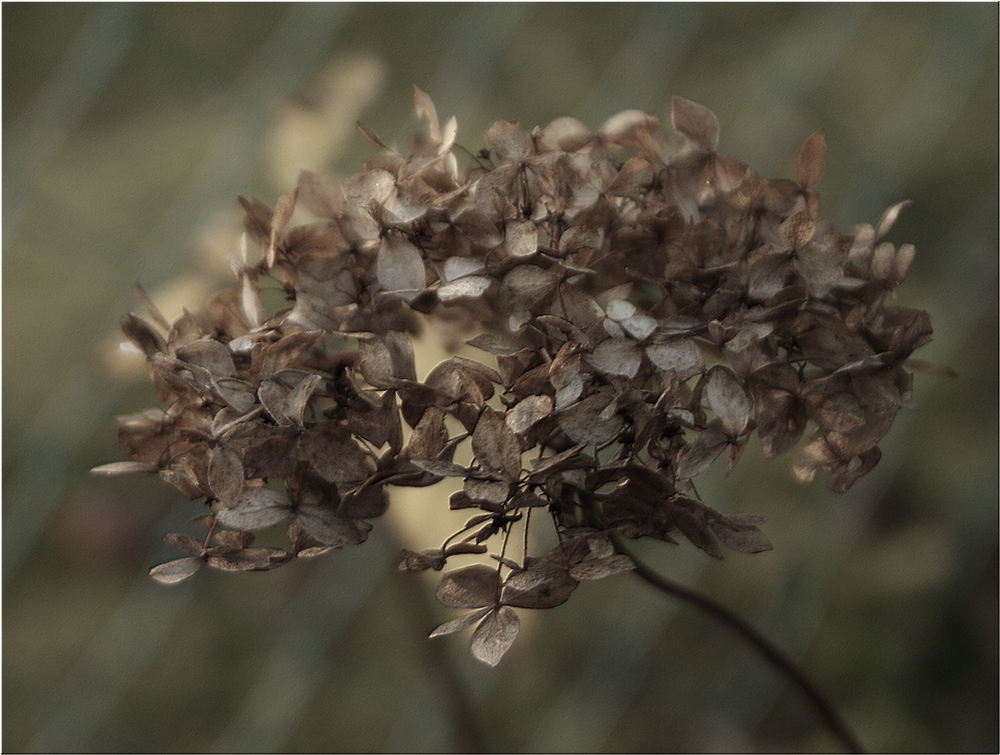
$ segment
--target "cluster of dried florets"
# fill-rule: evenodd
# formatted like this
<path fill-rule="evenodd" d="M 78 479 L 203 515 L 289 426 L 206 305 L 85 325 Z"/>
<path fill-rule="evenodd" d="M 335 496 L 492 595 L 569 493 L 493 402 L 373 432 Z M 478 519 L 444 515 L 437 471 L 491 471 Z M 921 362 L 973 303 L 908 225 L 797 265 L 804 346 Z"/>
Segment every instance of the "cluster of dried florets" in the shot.
<path fill-rule="evenodd" d="M 416 108 L 429 125 L 406 158 L 361 128 L 384 151 L 346 182 L 303 171 L 296 189 L 279 198 L 275 209 L 247 200 L 242 258 L 233 261 L 238 283 L 170 325 L 138 290 L 148 320 L 132 313 L 122 320 L 126 336 L 146 354 L 163 407 L 121 418 L 118 440 L 132 461 L 106 465 L 99 472 L 155 472 L 192 500 L 205 499 L 207 537 L 166 536 L 187 557 L 154 567 L 152 577 L 167 584 L 188 578 L 204 564 L 220 570 L 262 570 L 365 540 L 371 524 L 388 506 L 386 486 L 427 486 L 451 477 L 465 480 L 447 505 L 475 513 L 435 551 L 404 551 L 401 569 L 442 569 L 454 556 L 492 552 L 495 566 L 478 563 L 446 574 L 437 593 L 442 604 L 473 611 L 434 630 L 444 635 L 478 623 L 471 648 L 477 658 L 495 665 L 518 633 L 517 608 L 550 608 L 565 602 L 580 580 L 604 577 L 634 567 L 612 544 L 615 537 L 683 538 L 718 558 L 721 544 L 750 554 L 771 548 L 753 516 L 720 514 L 699 500 L 691 482 L 726 452 L 732 469 L 755 431 L 766 458 L 793 448 L 810 426 L 811 438 L 791 461 L 801 481 L 827 468 L 831 489 L 844 492 L 879 460 L 878 443 L 911 393 L 905 360 L 932 332 L 926 313 L 885 305 L 913 261 L 914 247 L 884 241 L 902 205 L 889 209 L 877 229 L 864 224 L 845 236 L 817 218 L 818 197 L 811 189 L 824 167 L 825 139 L 821 130 L 804 142 L 796 181 L 763 179 L 745 164 L 717 154 L 718 121 L 706 108 L 675 97 L 671 120 L 683 143 L 665 140 L 654 117 L 633 110 L 615 115 L 596 133 L 569 117 L 529 132 L 512 122 L 496 121 L 469 171 L 459 171 L 453 117 L 442 129 L 430 99 L 417 89 Z M 418 312 L 465 324 L 487 363 L 456 356 L 418 377 L 410 337 L 418 325 Z M 288 548 L 252 547 L 253 531 L 288 522 Z M 267 280 L 284 290 L 286 308 L 271 314 L 261 303 Z M 307 224 L 291 225 L 293 214 L 313 216 Z"/>

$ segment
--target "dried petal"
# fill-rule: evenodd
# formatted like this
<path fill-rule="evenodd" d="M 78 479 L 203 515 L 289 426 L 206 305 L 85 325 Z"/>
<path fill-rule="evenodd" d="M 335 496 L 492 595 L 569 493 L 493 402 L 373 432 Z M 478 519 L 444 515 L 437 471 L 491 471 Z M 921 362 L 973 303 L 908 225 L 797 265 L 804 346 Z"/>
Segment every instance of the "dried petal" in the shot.
<path fill-rule="evenodd" d="M 525 434 L 531 427 L 551 414 L 553 409 L 553 401 L 548 395 L 535 395 L 526 397 L 507 413 L 505 420 L 512 431 L 519 435 Z"/>
<path fill-rule="evenodd" d="M 460 631 L 476 623 L 494 609 L 487 607 L 444 623 L 439 626 L 430 633 L 429 637 L 435 637 L 449 635 Z"/>
<path fill-rule="evenodd" d="M 582 581 L 599 579 L 636 568 L 635 563 L 627 556 L 623 554 L 615 554 L 610 556 L 585 561 L 572 567 L 569 573 L 574 579 Z"/>
<path fill-rule="evenodd" d="M 502 600 L 505 605 L 535 609 L 551 608 L 565 603 L 578 585 L 578 581 L 563 567 L 558 565 L 539 563 L 525 570 L 512 574 L 503 585 Z"/>
<path fill-rule="evenodd" d="M 358 544 L 365 541 L 368 533 L 371 529 L 371 525 L 362 520 L 345 518 L 338 515 L 329 509 L 316 506 L 301 506 L 294 512 L 294 520 L 304 531 L 323 544 L 335 547 Z"/>
<path fill-rule="evenodd" d="M 588 362 L 606 375 L 623 375 L 629 378 L 635 377 L 638 372 L 642 362 L 642 350 L 634 341 L 624 338 L 612 338 L 601 342 L 587 358 Z"/>
<path fill-rule="evenodd" d="M 810 136 L 804 143 L 799 154 L 797 168 L 797 178 L 802 187 L 808 189 L 817 183 L 824 169 L 827 151 L 825 129 L 819 129 Z"/>
<path fill-rule="evenodd" d="M 490 127 L 485 136 L 486 143 L 491 151 L 504 163 L 510 163 L 519 161 L 527 157 L 533 149 L 533 143 L 529 134 L 520 128 L 516 122 L 498 120 Z"/>
<path fill-rule="evenodd" d="M 475 564 L 450 572 L 444 576 L 436 592 L 437 600 L 446 606 L 456 608 L 470 608 L 491 607 L 495 605 L 498 599 L 500 590 L 500 576 L 496 569 L 484 564 Z"/>
<path fill-rule="evenodd" d="M 703 473 L 722 452 L 728 444 L 729 440 L 726 433 L 714 426 L 701 432 L 692 442 L 685 446 L 679 457 L 676 471 L 678 478 L 691 479 Z"/>
<path fill-rule="evenodd" d="M 703 106 L 675 95 L 672 99 L 671 119 L 674 130 L 686 137 L 705 152 L 716 152 L 719 140 L 719 122 L 715 115 L 709 110 Z"/>
<path fill-rule="evenodd" d="M 212 453 L 208 469 L 208 477 L 209 485 L 216 496 L 223 504 L 229 508 L 235 507 L 242 493 L 244 482 L 244 470 L 242 462 L 237 453 L 227 447 L 217 447 Z"/>
<path fill-rule="evenodd" d="M 233 508 L 221 508 L 215 512 L 216 519 L 225 526 L 243 530 L 257 530 L 266 528 L 287 518 L 291 512 L 291 504 L 284 495 L 268 488 L 254 488 L 243 492 Z"/>
<path fill-rule="evenodd" d="M 424 288 L 426 275 L 423 260 L 419 250 L 413 243 L 400 236 L 390 234 L 383 239 L 379 249 L 376 264 L 378 280 L 384 290 L 399 293 L 407 300 L 412 299 L 418 291 Z"/>
<path fill-rule="evenodd" d="M 704 402 L 716 415 L 720 421 L 725 432 L 731 437 L 735 437 L 743 433 L 747 425 L 753 406 L 752 400 L 732 373 L 721 366 L 716 366 L 710 371 L 704 391 Z"/>
<path fill-rule="evenodd" d="M 516 613 L 510 607 L 503 606 L 488 615 L 474 632 L 471 643 L 471 650 L 474 657 L 490 666 L 496 666 L 513 643 L 516 638 L 519 628 L 519 619 Z"/>
<path fill-rule="evenodd" d="M 514 432 L 507 424 L 502 416 L 491 408 L 486 407 L 478 420 L 472 438 L 472 447 L 478 462 L 487 473 L 497 475 L 501 480 L 512 481 L 517 479 L 521 471 L 521 451 L 520 444 Z"/>
<path fill-rule="evenodd" d="M 340 483 L 356 483 L 367 479 L 374 470 L 374 464 L 370 455 L 353 439 L 349 430 L 336 420 L 327 420 L 315 426 L 306 432 L 302 441 L 302 446 L 307 458 L 317 472 L 327 480 Z"/>
<path fill-rule="evenodd" d="M 201 567 L 204 562 L 200 557 L 188 557 L 167 562 L 153 567 L 149 572 L 151 577 L 162 584 L 173 585 L 192 577 Z"/>

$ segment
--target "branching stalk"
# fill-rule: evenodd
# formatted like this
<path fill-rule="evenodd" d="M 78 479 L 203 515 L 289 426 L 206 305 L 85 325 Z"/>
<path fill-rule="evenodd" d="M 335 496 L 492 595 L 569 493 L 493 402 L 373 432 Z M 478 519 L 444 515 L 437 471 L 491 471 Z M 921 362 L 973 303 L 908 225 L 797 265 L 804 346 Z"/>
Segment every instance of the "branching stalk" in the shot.
<path fill-rule="evenodd" d="M 795 684 L 812 705 L 828 730 L 850 753 L 861 753 L 866 752 L 858 739 L 830 702 L 807 678 L 795 662 L 746 621 L 732 611 L 700 593 L 664 577 L 632 553 L 616 535 L 610 535 L 611 541 L 618 552 L 628 556 L 635 562 L 637 575 L 652 586 L 669 595 L 684 601 L 698 608 L 732 629 L 762 655 L 764 659 Z"/>

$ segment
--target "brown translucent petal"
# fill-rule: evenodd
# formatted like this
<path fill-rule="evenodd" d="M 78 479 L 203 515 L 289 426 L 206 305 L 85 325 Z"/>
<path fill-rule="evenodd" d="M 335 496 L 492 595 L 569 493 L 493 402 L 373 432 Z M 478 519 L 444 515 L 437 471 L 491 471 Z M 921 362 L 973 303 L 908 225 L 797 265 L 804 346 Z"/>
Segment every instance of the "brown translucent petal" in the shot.
<path fill-rule="evenodd" d="M 560 117 L 551 122 L 541 130 L 541 142 L 550 149 L 556 149 L 566 152 L 573 152 L 582 148 L 594 140 L 594 135 L 587 126 L 577 119 L 570 117 Z"/>
<path fill-rule="evenodd" d="M 147 357 L 151 357 L 158 353 L 165 353 L 168 347 L 162 336 L 146 321 L 137 315 L 130 313 L 121 318 L 120 326 L 123 332 Z"/>
<path fill-rule="evenodd" d="M 441 478 L 450 477 L 464 477 L 468 474 L 468 470 L 464 467 L 455 463 L 441 459 L 413 459 L 412 463 L 420 469 Z"/>
<path fill-rule="evenodd" d="M 475 427 L 472 437 L 472 448 L 478 462 L 486 473 L 496 475 L 503 480 L 512 481 L 517 479 L 521 471 L 521 449 L 520 444 L 514 432 L 507 424 L 502 415 L 489 407 L 485 407 Z"/>
<path fill-rule="evenodd" d="M 674 370 L 681 381 L 685 380 L 704 371 L 704 358 L 701 351 L 691 339 L 684 337 L 654 337 L 654 341 L 645 347 L 645 351 L 652 364 L 664 371 Z"/>
<path fill-rule="evenodd" d="M 235 551 L 242 550 L 249 546 L 254 542 L 255 538 L 254 533 L 235 530 L 222 530 L 215 533 L 214 538 L 217 545 L 222 549 L 228 551 Z"/>
<path fill-rule="evenodd" d="M 275 422 L 281 425 L 290 425 L 295 424 L 285 414 L 285 400 L 290 390 L 279 380 L 268 378 L 262 381 L 257 392 L 257 397 L 267 412 Z"/>
<path fill-rule="evenodd" d="M 706 470 L 724 450 L 729 442 L 727 433 L 716 427 L 711 427 L 701 432 L 691 443 L 685 446 L 680 455 L 676 470 L 677 476 L 684 479 L 694 478 Z"/>
<path fill-rule="evenodd" d="M 912 200 L 904 200 L 892 206 L 886 210 L 879 221 L 876 239 L 880 241 L 888 235 L 898 218 L 903 209 L 911 204 Z"/>
<path fill-rule="evenodd" d="M 273 569 L 285 563 L 292 558 L 292 554 L 281 549 L 269 547 L 256 547 L 230 553 L 215 554 L 208 556 L 206 560 L 209 567 L 222 571 L 242 572 L 247 571 L 265 571 Z"/>
<path fill-rule="evenodd" d="M 642 350 L 632 339 L 622 338 L 612 338 L 602 341 L 587 357 L 587 361 L 605 375 L 622 375 L 629 378 L 635 377 L 642 363 Z"/>
<path fill-rule="evenodd" d="M 348 426 L 352 433 L 370 442 L 378 448 L 387 443 L 397 452 L 402 449 L 402 427 L 394 392 L 386 391 L 380 395 L 377 391 L 363 391 L 358 393 L 358 400 L 352 403 L 348 416 Z"/>
<path fill-rule="evenodd" d="M 675 131 L 686 137 L 705 152 L 715 152 L 718 146 L 719 138 L 719 122 L 715 115 L 705 107 L 678 96 L 673 96 L 672 101 L 671 115 L 672 125 Z"/>
<path fill-rule="evenodd" d="M 410 459 L 432 459 L 437 457 L 445 447 L 448 440 L 448 432 L 445 426 L 445 411 L 435 406 L 430 406 L 424 412 L 419 422 L 415 427 L 404 452 Z"/>
<path fill-rule="evenodd" d="M 509 497 L 510 493 L 510 485 L 509 481 L 486 480 L 473 477 L 469 477 L 465 482 L 464 491 L 468 498 L 488 510 L 499 510 Z"/>
<path fill-rule="evenodd" d="M 376 262 L 376 273 L 378 281 L 385 291 L 399 293 L 406 299 L 413 298 L 417 292 L 425 287 L 426 275 L 424 264 L 420 251 L 412 242 L 400 236 L 391 234 L 382 239 Z"/>
<path fill-rule="evenodd" d="M 760 439 L 764 458 L 770 458 L 791 448 L 796 444 L 803 434 L 808 418 L 804 405 L 796 395 L 787 391 L 775 388 L 755 388 L 753 392 L 756 404 L 756 413 L 757 433 Z"/>
<path fill-rule="evenodd" d="M 548 395 L 533 395 L 525 398 L 507 412 L 505 420 L 510 429 L 518 435 L 523 435 L 532 427 L 540 421 L 551 415 L 553 408 L 553 401 Z"/>
<path fill-rule="evenodd" d="M 518 126 L 516 122 L 498 120 L 490 127 L 485 136 L 486 143 L 490 150 L 504 163 L 511 163 L 518 162 L 529 156 L 533 149 L 533 142 L 530 135 Z"/>
<path fill-rule="evenodd" d="M 167 562 L 153 567 L 149 572 L 151 577 L 162 584 L 173 585 L 192 577 L 200 569 L 204 562 L 201 557 L 188 557 Z"/>
<path fill-rule="evenodd" d="M 828 483 L 830 489 L 838 493 L 846 493 L 858 479 L 873 469 L 881 458 L 881 451 L 877 446 L 866 451 L 835 468 Z"/>
<path fill-rule="evenodd" d="M 381 389 L 394 388 L 398 382 L 395 372 L 395 367 L 391 351 L 383 339 L 373 335 L 359 340 L 357 365 L 363 377 L 371 386 Z"/>
<path fill-rule="evenodd" d="M 302 170 L 299 175 L 298 182 L 298 198 L 302 205 L 316 216 L 323 218 L 335 218 L 343 212 L 344 198 L 343 193 L 337 181 L 326 175 L 320 174 L 307 170 Z"/>
<path fill-rule="evenodd" d="M 631 558 L 622 554 L 612 555 L 585 561 L 572 567 L 569 573 L 574 579 L 582 581 L 599 579 L 637 568 Z"/>
<path fill-rule="evenodd" d="M 817 226 L 816 221 L 805 212 L 800 212 L 784 220 L 779 227 L 779 234 L 787 249 L 801 249 L 813 238 Z"/>
<path fill-rule="evenodd" d="M 270 243 L 271 235 L 271 221 L 273 214 L 272 210 L 257 199 L 247 199 L 241 196 L 239 200 L 244 209 L 244 227 L 251 238 L 261 243 Z"/>
<path fill-rule="evenodd" d="M 493 610 L 492 607 L 486 607 L 444 623 L 440 625 L 430 633 L 429 637 L 434 637 L 443 636 L 455 633 L 464 629 L 476 623 Z"/>
<path fill-rule="evenodd" d="M 161 409 L 152 409 L 142 412 L 118 417 L 117 439 L 120 447 L 131 460 L 157 463 L 169 443 L 172 429 Z"/>
<path fill-rule="evenodd" d="M 388 150 L 390 149 L 378 136 L 370 127 L 360 121 L 357 121 L 357 126 L 364 137 L 380 148 Z"/>
<path fill-rule="evenodd" d="M 804 143 L 799 154 L 797 166 L 797 178 L 802 187 L 808 189 L 817 183 L 824 169 L 827 151 L 825 129 L 821 128 L 812 134 Z"/>
<path fill-rule="evenodd" d="M 133 285 L 133 295 L 136 300 L 153 321 L 165 331 L 169 331 L 171 327 L 170 324 L 156 306 L 146 291 L 137 280 Z"/>
<path fill-rule="evenodd" d="M 303 378 L 286 396 L 283 409 L 285 416 L 297 425 L 302 427 L 306 407 L 314 392 L 323 380 L 322 376 L 315 374 L 310 374 Z"/>
<path fill-rule="evenodd" d="M 343 497 L 338 510 L 341 516 L 358 519 L 376 518 L 385 513 L 389 505 L 389 496 L 382 486 L 372 486 Z"/>
<path fill-rule="evenodd" d="M 339 547 L 347 545 L 359 544 L 367 539 L 367 534 L 371 529 L 371 525 L 361 520 L 341 517 L 330 509 L 313 506 L 301 506 L 293 513 L 294 521 L 305 531 L 315 539 L 328 546 Z"/>
<path fill-rule="evenodd" d="M 244 468 L 239 456 L 236 452 L 225 446 L 219 446 L 212 451 L 208 469 L 208 479 L 210 487 L 215 495 L 226 507 L 231 508 L 235 507 L 242 493 L 244 482 Z"/>
<path fill-rule="evenodd" d="M 440 143 L 442 136 L 437 111 L 431 99 L 425 92 L 414 85 L 413 92 L 414 108 L 418 117 L 425 118 L 428 122 L 429 137 L 436 143 Z"/>
<path fill-rule="evenodd" d="M 352 437 L 349 429 L 336 420 L 328 420 L 318 424 L 306 432 L 302 441 L 302 447 L 308 460 L 319 474 L 326 479 L 338 483 L 356 483 L 367 479 L 374 470 L 374 463 L 371 457 Z"/>
<path fill-rule="evenodd" d="M 171 461 L 170 466 L 160 470 L 159 475 L 162 479 L 173 486 L 190 500 L 195 500 L 204 496 L 205 492 L 202 488 L 197 475 L 186 457 Z"/>
<path fill-rule="evenodd" d="M 801 450 L 792 460 L 792 469 L 795 476 L 800 482 L 811 482 L 814 478 L 816 471 L 822 468 L 830 468 L 839 462 L 839 458 L 830 448 L 823 438 L 818 438 Z"/>
<path fill-rule="evenodd" d="M 240 454 L 247 479 L 262 478 L 286 478 L 294 472 L 299 443 L 299 429 L 289 426 L 279 427 L 256 423 L 243 423 L 232 430 L 227 436 L 227 445 Z"/>
<path fill-rule="evenodd" d="M 578 582 L 564 567 L 555 564 L 537 563 L 525 570 L 514 573 L 504 583 L 502 594 L 502 602 L 506 605 L 525 608 L 538 609 L 551 608 L 565 603 L 577 586 Z"/>
<path fill-rule="evenodd" d="M 736 437 L 746 429 L 753 406 L 752 399 L 734 375 L 727 369 L 721 366 L 715 366 L 709 373 L 703 394 L 703 401 L 708 409 L 712 410 L 720 421 L 723 429 L 730 437 Z"/>
<path fill-rule="evenodd" d="M 255 488 L 244 491 L 233 508 L 221 508 L 214 512 L 217 520 L 225 526 L 242 530 L 257 530 L 266 528 L 287 518 L 291 512 L 291 504 L 283 494 L 267 488 Z"/>
<path fill-rule="evenodd" d="M 498 600 L 500 589 L 500 578 L 497 569 L 483 564 L 476 564 L 452 571 L 445 575 L 437 589 L 436 596 L 439 602 L 446 606 L 456 608 L 477 608 L 494 606 Z"/>
<path fill-rule="evenodd" d="M 448 282 L 437 289 L 437 296 L 442 303 L 450 303 L 462 299 L 473 299 L 483 295 L 493 283 L 493 279 L 485 276 L 478 276 L 474 275 L 460 278 L 454 281 Z"/>
<path fill-rule="evenodd" d="M 558 415 L 559 427 L 575 442 L 600 446 L 614 439 L 624 427 L 624 420 L 616 413 L 606 417 L 602 414 L 614 399 L 612 394 L 606 392 L 591 395 L 568 408 Z"/>
<path fill-rule="evenodd" d="M 472 635 L 471 652 L 475 658 L 491 666 L 496 666 L 511 646 L 516 638 L 519 628 L 519 619 L 516 613 L 510 607 L 504 606 L 488 614 Z"/>
<path fill-rule="evenodd" d="M 247 412 L 256 404 L 256 392 L 253 385 L 247 381 L 231 377 L 224 377 L 212 380 L 212 385 L 217 395 L 238 412 L 242 414 Z"/>
<path fill-rule="evenodd" d="M 538 247 L 538 231 L 533 221 L 514 221 L 507 224 L 505 230 L 507 251 L 510 256 L 519 257 L 524 257 L 535 253 Z"/>
<path fill-rule="evenodd" d="M 96 474 L 102 474 L 111 476 L 123 474 L 138 473 L 136 472 L 149 473 L 159 471 L 159 465 L 153 462 L 135 461 L 119 461 L 98 466 L 91 469 L 90 472 Z"/>
<path fill-rule="evenodd" d="M 631 147 L 638 146 L 641 142 L 640 134 L 649 134 L 655 131 L 659 125 L 658 119 L 642 111 L 633 109 L 623 111 L 611 116 L 601 127 L 599 132 L 601 136 L 611 142 L 622 146 Z"/>

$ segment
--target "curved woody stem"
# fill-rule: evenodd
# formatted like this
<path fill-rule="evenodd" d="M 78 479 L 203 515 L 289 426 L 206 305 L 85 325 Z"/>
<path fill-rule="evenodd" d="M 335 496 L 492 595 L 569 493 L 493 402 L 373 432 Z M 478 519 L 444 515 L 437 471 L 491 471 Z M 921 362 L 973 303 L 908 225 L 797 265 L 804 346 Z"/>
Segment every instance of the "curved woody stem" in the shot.
<path fill-rule="evenodd" d="M 864 749 L 856 736 L 827 699 L 805 676 L 799 667 L 767 638 L 742 618 L 710 598 L 687 587 L 667 579 L 634 555 L 622 542 L 618 536 L 612 534 L 610 538 L 617 552 L 627 556 L 635 562 L 637 575 L 651 585 L 667 594 L 680 599 L 698 608 L 732 629 L 758 651 L 768 663 L 775 667 L 796 685 L 813 706 L 826 727 L 850 753 L 865 753 Z"/>

